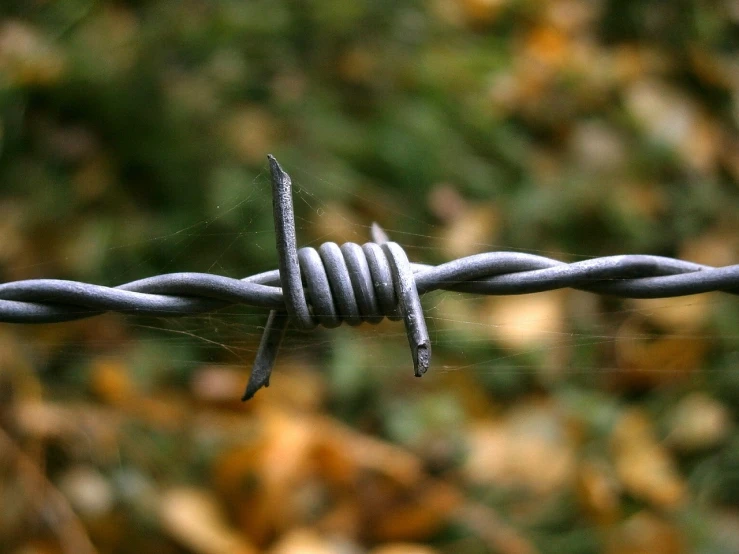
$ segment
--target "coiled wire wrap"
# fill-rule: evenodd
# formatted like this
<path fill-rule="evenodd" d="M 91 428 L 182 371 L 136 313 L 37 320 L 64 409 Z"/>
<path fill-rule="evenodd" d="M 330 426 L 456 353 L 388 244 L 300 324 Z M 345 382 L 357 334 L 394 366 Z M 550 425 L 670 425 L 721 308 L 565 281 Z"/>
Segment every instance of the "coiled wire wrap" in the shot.
<path fill-rule="evenodd" d="M 313 248 L 303 248 L 298 251 L 300 269 L 305 278 L 305 289 L 312 312 L 314 322 L 328 328 L 337 327 L 344 321 L 353 326 L 366 322 L 377 324 L 386 316 L 394 320 L 400 320 L 396 307 L 395 292 L 389 263 L 381 247 L 375 243 L 368 243 L 362 246 L 352 243 L 346 243 L 340 247 L 334 243 L 329 242 L 321 245 L 318 251 Z"/>
<path fill-rule="evenodd" d="M 358 325 L 363 321 L 377 323 L 386 315 L 392 318 L 400 315 L 404 318 L 416 376 L 422 376 L 427 370 L 430 362 L 431 348 L 418 291 L 415 285 L 411 266 L 404 251 L 398 244 L 390 242 L 377 225 L 373 227 L 374 242 L 361 247 L 350 242 L 339 247 L 334 243 L 325 243 L 317 250 L 310 248 L 297 249 L 290 177 L 282 169 L 273 156 L 268 156 L 273 184 L 273 206 L 279 263 L 279 276 L 284 296 L 286 312 L 300 329 L 310 330 L 320 323 L 328 327 L 337 327 L 343 320 L 352 325 Z M 271 311 L 258 351 L 251 376 L 242 399 L 249 400 L 262 386 L 268 386 L 271 373 L 288 320 L 276 311 Z"/>
<path fill-rule="evenodd" d="M 649 298 L 680 296 L 712 291 L 739 294 L 739 264 L 717 268 L 675 259 L 648 255 L 620 255 L 567 263 L 527 253 L 493 252 L 474 255 L 436 266 L 408 262 L 405 252 L 374 224 L 372 230 L 373 241 L 363 245 L 325 243 L 317 249 L 303 248 L 297 251 L 290 178 L 270 155 L 279 269 L 239 279 L 200 273 L 177 273 L 155 276 L 114 287 L 51 279 L 37 279 L 0 284 L 0 323 L 44 323 L 70 321 L 112 311 L 138 315 L 168 316 L 189 315 L 213 311 L 235 303 L 271 309 L 244 399 L 250 398 L 258 389 L 269 384 L 269 378 L 288 320 L 300 329 L 311 329 L 318 325 L 331 328 L 342 324 L 378 323 L 383 317 L 405 321 L 416 375 L 422 375 L 429 366 L 431 349 L 418 296 L 438 289 L 489 295 L 506 295 L 538 292 L 566 287 L 622 297 Z"/>

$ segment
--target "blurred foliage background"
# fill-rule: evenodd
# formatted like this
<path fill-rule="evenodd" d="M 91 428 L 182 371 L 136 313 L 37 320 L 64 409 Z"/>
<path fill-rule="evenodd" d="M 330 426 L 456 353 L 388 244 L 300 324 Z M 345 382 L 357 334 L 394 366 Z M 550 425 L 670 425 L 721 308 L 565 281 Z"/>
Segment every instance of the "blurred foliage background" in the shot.
<path fill-rule="evenodd" d="M 0 280 L 63 278 L 113 285 L 162 272 L 205 271 L 238 277 L 276 267 L 265 155 L 273 152 L 294 178 L 300 244 L 369 239 L 368 224 L 376 219 L 418 262 L 435 263 L 481 251 L 512 248 L 572 261 L 614 253 L 653 253 L 719 266 L 739 261 L 739 3 L 735 0 L 375 0 L 130 0 L 4 0 L 0 9 Z M 519 297 L 478 298 L 446 293 L 424 298 L 434 349 L 433 369 L 421 380 L 414 379 L 401 324 L 290 334 L 269 388 L 245 405 L 239 402 L 266 313 L 233 308 L 206 316 L 166 320 L 107 315 L 70 324 L 0 327 L 0 550 L 17 554 L 88 553 L 432 553 L 436 552 L 739 553 L 739 302 L 718 293 L 653 301 L 624 301 L 565 290 Z"/>

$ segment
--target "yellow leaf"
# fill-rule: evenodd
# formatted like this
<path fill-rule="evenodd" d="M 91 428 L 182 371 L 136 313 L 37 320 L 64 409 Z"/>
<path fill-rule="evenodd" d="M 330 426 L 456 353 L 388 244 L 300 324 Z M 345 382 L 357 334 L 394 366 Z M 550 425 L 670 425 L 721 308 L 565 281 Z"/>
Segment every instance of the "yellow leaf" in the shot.
<path fill-rule="evenodd" d="M 558 341 L 561 337 L 564 329 L 566 291 L 560 290 L 529 295 L 495 297 L 487 298 L 483 314 L 484 322 L 489 326 L 492 336 L 506 347 L 513 350 L 544 349 Z"/>
<path fill-rule="evenodd" d="M 135 387 L 131 380 L 128 369 L 124 361 L 116 358 L 98 358 L 93 361 L 91 372 L 91 388 L 95 395 L 108 404 L 120 406 L 129 403 L 136 394 Z"/>
<path fill-rule="evenodd" d="M 668 450 L 657 441 L 652 424 L 643 412 L 635 408 L 626 412 L 617 423 L 612 433 L 611 440 L 615 463 L 616 472 L 625 489 L 631 494 L 646 501 L 659 508 L 673 508 L 679 506 L 685 499 L 687 491 L 684 481 L 678 472 Z"/>
<path fill-rule="evenodd" d="M 230 527 L 215 498 L 206 490 L 191 488 L 174 488 L 164 492 L 160 500 L 159 511 L 160 522 L 164 531 L 180 543 L 197 554 L 256 554 L 257 550 L 251 545 L 247 539 Z"/>

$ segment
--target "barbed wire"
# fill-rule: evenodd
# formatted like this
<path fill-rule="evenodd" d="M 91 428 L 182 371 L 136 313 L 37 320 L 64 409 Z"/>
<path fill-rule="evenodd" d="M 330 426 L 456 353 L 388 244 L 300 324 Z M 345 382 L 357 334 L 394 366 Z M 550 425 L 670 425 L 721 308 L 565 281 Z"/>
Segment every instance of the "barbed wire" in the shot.
<path fill-rule="evenodd" d="M 672 297 L 715 291 L 739 295 L 739 265 L 713 267 L 666 257 L 647 255 L 619 255 L 568 263 L 541 256 L 515 252 L 491 252 L 469 256 L 436 266 L 409 262 L 403 247 L 390 240 L 377 223 L 372 226 L 372 241 L 363 245 L 326 243 L 317 248 L 297 248 L 290 176 L 269 155 L 279 269 L 239 279 L 204 273 L 170 273 L 111 287 L 64 280 L 34 279 L 0 284 L 0 323 L 43 323 L 68 321 L 98 315 L 108 311 L 147 316 L 183 316 L 213 311 L 235 303 L 271 309 L 243 400 L 251 398 L 262 386 L 267 386 L 288 321 L 304 331 L 320 325 L 331 328 L 342 324 L 378 323 L 384 318 L 405 321 L 416 376 L 424 375 L 430 364 L 431 347 L 419 296 L 438 289 L 486 295 L 507 295 L 539 292 L 568 287 L 600 294 L 632 298 Z"/>

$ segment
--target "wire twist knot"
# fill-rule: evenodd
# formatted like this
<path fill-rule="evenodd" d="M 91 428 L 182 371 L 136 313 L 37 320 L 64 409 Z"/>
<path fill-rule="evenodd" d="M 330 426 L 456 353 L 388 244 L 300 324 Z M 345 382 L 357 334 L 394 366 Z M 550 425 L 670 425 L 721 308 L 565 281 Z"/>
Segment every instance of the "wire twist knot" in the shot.
<path fill-rule="evenodd" d="M 372 226 L 373 241 L 361 246 L 355 243 L 346 243 L 340 246 L 332 242 L 323 243 L 318 249 L 307 247 L 297 250 L 290 178 L 271 154 L 269 158 L 273 189 L 273 208 L 279 260 L 279 277 L 285 304 L 285 311 L 273 310 L 269 316 L 243 400 L 250 399 L 262 386 L 268 386 L 273 365 L 289 318 L 299 329 L 310 330 L 319 325 L 329 328 L 337 327 L 344 321 L 353 326 L 366 322 L 377 324 L 385 317 L 394 320 L 404 319 L 414 364 L 414 374 L 419 377 L 427 371 L 430 362 L 431 350 L 429 337 L 412 268 L 407 256 L 401 246 L 389 240 L 376 223 Z"/>
<path fill-rule="evenodd" d="M 390 263 L 382 247 L 377 243 L 370 242 L 360 246 L 355 243 L 346 243 L 340 246 L 332 242 L 326 242 L 317 249 L 310 247 L 301 248 L 298 252 L 299 264 L 304 285 L 303 291 L 306 302 L 311 306 L 311 322 L 300 322 L 300 329 L 307 330 L 319 325 L 329 328 L 338 327 L 343 321 L 354 327 L 364 322 L 377 324 L 385 317 L 394 320 L 400 320 Z"/>

